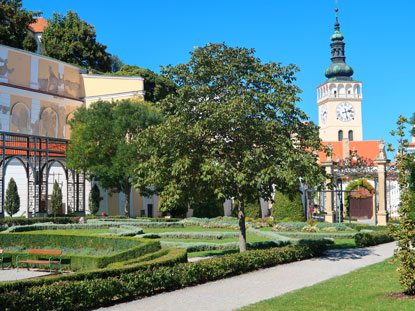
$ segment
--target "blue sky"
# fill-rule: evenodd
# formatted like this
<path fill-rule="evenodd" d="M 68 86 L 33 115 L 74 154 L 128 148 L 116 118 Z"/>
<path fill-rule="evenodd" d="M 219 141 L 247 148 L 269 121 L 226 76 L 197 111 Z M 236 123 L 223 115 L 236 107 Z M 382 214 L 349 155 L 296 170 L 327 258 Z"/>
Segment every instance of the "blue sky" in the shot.
<path fill-rule="evenodd" d="M 316 87 L 325 82 L 324 70 L 330 65 L 330 36 L 333 32 L 335 17 L 336 0 L 299 0 L 295 1 L 281 0 L 266 1 L 224 0 L 199 1 L 195 0 L 159 0 L 143 1 L 73 0 L 69 1 L 23 0 L 23 6 L 30 10 L 42 10 L 45 18 L 52 18 L 53 12 L 64 13 L 68 10 L 76 11 L 82 19 L 96 27 L 98 41 L 108 46 L 108 51 L 119 56 L 124 63 L 150 69 L 158 72 L 160 65 L 176 64 L 188 61 L 190 51 L 196 46 L 203 46 L 209 42 L 225 42 L 229 45 L 256 49 L 256 55 L 264 62 L 272 61 L 287 64 L 294 63 L 302 69 L 297 76 L 297 84 L 302 90 L 300 106 L 314 122 L 318 123 L 318 113 L 316 101 Z M 388 1 L 384 0 L 338 0 L 340 28 L 345 37 L 347 62 L 355 70 L 353 78 L 363 82 L 363 98 L 362 107 L 364 140 L 383 139 L 388 142 L 394 141 L 389 133 L 394 127 L 399 114 L 410 116 L 415 110 L 415 61 L 414 19 L 415 1 L 407 0 Z"/>

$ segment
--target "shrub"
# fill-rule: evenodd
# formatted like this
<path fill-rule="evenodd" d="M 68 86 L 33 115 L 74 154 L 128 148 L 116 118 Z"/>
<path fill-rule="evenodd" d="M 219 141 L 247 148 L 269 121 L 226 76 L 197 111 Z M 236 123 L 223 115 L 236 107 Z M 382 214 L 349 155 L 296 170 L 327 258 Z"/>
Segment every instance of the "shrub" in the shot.
<path fill-rule="evenodd" d="M 160 249 L 160 243 L 157 241 L 140 240 L 135 238 L 119 237 L 111 237 L 92 235 L 69 234 L 17 233 L 2 233 L 0 236 L 0 245 L 5 248 L 12 246 L 20 246 L 26 249 L 41 248 L 51 248 L 56 249 L 85 247 L 92 248 L 119 251 L 114 254 L 105 256 L 71 255 L 63 255 L 62 266 L 66 269 L 74 271 L 79 270 L 85 270 L 97 268 L 102 268 L 113 262 L 123 261 L 138 257 L 150 252 L 156 251 Z M 27 254 L 22 252 L 9 252 L 12 256 L 12 263 L 14 263 L 16 255 L 21 254 Z M 40 256 L 30 256 L 37 259 Z"/>
<path fill-rule="evenodd" d="M 144 234 L 136 237 L 145 238 L 155 238 L 160 239 L 158 238 L 171 239 L 192 239 L 215 240 L 219 240 L 229 238 L 239 238 L 239 232 L 165 232 L 161 233 L 153 234 L 155 233 Z"/>
<path fill-rule="evenodd" d="M 304 226 L 301 230 L 305 232 L 317 232 L 319 231 L 317 227 L 315 226 L 308 225 Z"/>
<path fill-rule="evenodd" d="M 204 283 L 276 265 L 310 258 L 321 255 L 326 248 L 325 243 L 314 243 L 310 245 L 292 245 L 281 248 L 273 248 L 265 250 L 258 250 L 226 255 L 222 257 L 198 262 L 177 264 L 171 267 L 161 266 L 154 266 L 150 269 L 142 269 L 130 272 L 120 269 L 115 269 L 104 278 L 105 273 L 98 274 L 91 273 L 82 275 L 39 279 L 35 281 L 28 280 L 6 284 L 0 284 L 0 309 L 17 310 L 81 310 L 94 308 L 118 301 L 132 300 L 138 297 L 149 296 L 162 291 L 168 291 Z"/>
<path fill-rule="evenodd" d="M 89 209 L 91 214 L 94 215 L 98 212 L 99 208 L 100 201 L 104 199 L 100 196 L 100 192 L 98 187 L 97 184 L 94 184 L 90 192 L 89 197 Z"/>
<path fill-rule="evenodd" d="M 55 216 L 55 218 L 57 213 L 62 207 L 62 192 L 57 181 L 55 180 L 53 187 L 53 190 L 50 201 L 50 206 Z"/>
<path fill-rule="evenodd" d="M 4 209 L 10 216 L 11 217 L 19 211 L 20 207 L 20 198 L 18 192 L 17 186 L 13 178 L 11 178 L 8 185 L 6 192 L 6 196 L 4 204 Z"/>
<path fill-rule="evenodd" d="M 391 242 L 394 240 L 392 235 L 389 232 L 385 231 L 379 231 L 377 232 L 366 232 L 362 233 L 362 232 L 357 233 L 354 237 L 355 241 L 357 247 L 361 248 L 363 247 L 372 246 L 389 242 Z"/>
<path fill-rule="evenodd" d="M 250 200 L 245 202 L 244 201 L 244 205 L 245 217 L 248 218 L 257 219 L 262 217 L 262 212 L 259 198 L 254 198 Z M 232 216 L 237 217 L 238 215 L 238 207 L 239 203 L 238 200 L 235 200 L 233 205 L 232 208 Z"/>
<path fill-rule="evenodd" d="M 303 222 L 305 219 L 304 213 L 304 209 L 302 203 L 300 191 L 296 190 L 289 193 L 285 193 L 278 191 L 276 191 L 274 199 L 274 203 L 272 207 L 272 215 L 274 219 L 278 222 Z"/>
<path fill-rule="evenodd" d="M 217 199 L 217 198 L 212 191 L 207 190 L 207 192 L 205 200 L 201 202 L 193 203 L 191 204 L 190 208 L 193 209 L 193 217 L 208 218 L 214 218 L 220 216 L 224 216 L 224 207 L 223 205 L 224 201 L 222 200 Z"/>

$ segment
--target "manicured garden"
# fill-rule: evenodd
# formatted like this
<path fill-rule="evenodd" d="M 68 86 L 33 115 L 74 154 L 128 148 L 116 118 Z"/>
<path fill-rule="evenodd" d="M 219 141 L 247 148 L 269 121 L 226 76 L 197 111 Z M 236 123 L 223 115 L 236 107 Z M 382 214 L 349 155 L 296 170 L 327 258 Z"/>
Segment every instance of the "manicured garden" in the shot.
<path fill-rule="evenodd" d="M 327 248 L 361 247 L 387 242 L 392 240 L 384 228 L 373 228 L 366 226 L 346 226 L 342 224 L 298 223 L 280 223 L 276 225 L 271 222 L 257 220 L 247 222 L 248 252 L 238 253 L 238 223 L 235 218 L 221 217 L 214 219 L 199 218 L 177 219 L 150 219 L 98 218 L 94 217 L 85 219 L 85 223 L 77 223 L 79 219 L 60 219 L 54 224 L 51 220 L 39 223 L 29 220 L 27 225 L 23 219 L 15 223 L 3 223 L 3 231 L 0 235 L 0 243 L 6 251 L 6 256 L 11 256 L 11 264 L 15 265 L 15 256 L 26 253 L 33 248 L 64 250 L 63 257 L 63 269 L 75 272 L 14 282 L 0 283 L 0 308 L 33 310 L 40 309 L 67 310 L 80 310 L 147 296 L 160 292 L 182 288 L 288 262 L 296 261 L 321 255 Z M 220 257 L 191 263 L 187 263 L 187 257 L 214 256 Z"/>

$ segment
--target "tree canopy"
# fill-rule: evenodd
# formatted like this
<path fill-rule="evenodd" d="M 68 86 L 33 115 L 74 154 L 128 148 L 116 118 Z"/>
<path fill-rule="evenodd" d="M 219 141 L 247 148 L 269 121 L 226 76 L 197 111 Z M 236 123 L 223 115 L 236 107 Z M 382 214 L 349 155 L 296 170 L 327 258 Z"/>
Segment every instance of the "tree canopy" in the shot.
<path fill-rule="evenodd" d="M 129 216 L 130 197 L 131 183 L 137 179 L 134 169 L 138 162 L 145 160 L 146 154 L 146 149 L 137 150 L 131 142 L 143 130 L 161 122 L 161 116 L 150 104 L 133 100 L 123 100 L 119 102 L 111 102 L 99 101 L 91 105 L 88 109 L 82 107 L 77 110 L 70 122 L 72 130 L 71 139 L 71 145 L 67 153 L 67 167 L 72 169 L 85 171 L 88 179 L 97 181 L 101 187 L 110 191 L 124 192 L 126 196 L 125 209 L 125 215 Z"/>
<path fill-rule="evenodd" d="M 42 12 L 27 11 L 26 9 L 22 8 L 22 0 L 0 0 L 0 44 L 2 44 L 21 49 L 29 50 L 33 52 L 36 51 L 37 45 L 32 44 L 34 39 L 27 31 L 29 25 L 36 21 L 33 17 L 39 16 Z"/>
<path fill-rule="evenodd" d="M 46 55 L 57 59 L 66 62 L 82 67 L 94 69 L 103 72 L 110 72 L 112 67 L 110 55 L 106 50 L 107 47 L 96 40 L 96 32 L 94 27 L 78 17 L 78 13 L 68 10 L 66 16 L 54 12 L 53 18 L 48 20 L 49 25 L 45 30 L 42 36 L 42 46 Z"/>
<path fill-rule="evenodd" d="M 155 102 L 159 101 L 165 98 L 169 94 L 173 93 L 176 87 L 173 81 L 168 78 L 158 74 L 148 69 L 144 69 L 137 66 L 127 65 L 123 65 L 119 71 L 114 73 L 114 74 L 122 76 L 140 76 L 144 78 L 144 88 L 146 92 L 145 97 L 146 101 Z"/>
<path fill-rule="evenodd" d="M 177 90 L 159 102 L 156 106 L 166 115 L 163 124 L 142 133 L 137 146 L 151 149 L 151 159 L 139 164 L 138 170 L 144 178 L 140 183 L 161 186 L 164 203 L 174 205 L 184 197 L 196 202 L 204 195 L 199 191 L 206 182 L 215 190 L 215 195 L 222 198 L 236 198 L 239 203 L 238 214 L 240 230 L 240 251 L 246 250 L 246 241 L 244 203 L 245 199 L 257 195 L 266 200 L 271 200 L 275 189 L 280 190 L 290 189 L 298 183 L 300 176 L 305 184 L 323 183 L 326 175 L 317 164 L 318 155 L 311 150 L 322 150 L 318 127 L 313 122 L 307 122 L 307 115 L 296 106 L 299 88 L 293 84 L 295 80 L 295 73 L 298 69 L 293 65 L 285 66 L 272 62 L 263 64 L 254 54 L 254 49 L 228 47 L 224 44 L 209 44 L 192 52 L 188 63 L 164 67 L 161 72 L 177 84 Z"/>

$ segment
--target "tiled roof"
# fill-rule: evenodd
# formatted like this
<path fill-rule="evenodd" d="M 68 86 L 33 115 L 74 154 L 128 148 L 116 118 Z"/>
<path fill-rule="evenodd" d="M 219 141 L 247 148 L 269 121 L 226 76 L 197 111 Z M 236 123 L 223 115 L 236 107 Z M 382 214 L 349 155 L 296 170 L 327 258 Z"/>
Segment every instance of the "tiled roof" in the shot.
<path fill-rule="evenodd" d="M 356 151 L 359 156 L 365 158 L 373 160 L 376 159 L 379 154 L 379 144 L 381 143 L 380 139 L 375 141 L 348 141 L 349 147 L 349 151 Z M 328 145 L 328 143 L 332 144 L 332 161 L 337 162 L 341 159 L 343 159 L 348 155 L 347 150 L 343 150 L 344 146 L 345 146 L 344 142 L 338 141 L 333 142 L 323 142 L 323 145 Z M 326 161 L 327 159 L 326 155 L 322 152 L 319 152 L 320 163 Z"/>
<path fill-rule="evenodd" d="M 46 19 L 42 17 L 35 17 L 36 22 L 28 26 L 29 30 L 33 32 L 34 33 L 43 33 L 44 29 L 48 26 L 48 23 Z"/>

